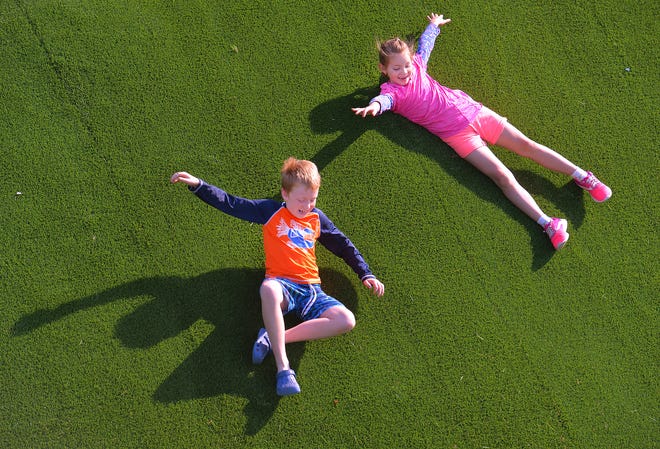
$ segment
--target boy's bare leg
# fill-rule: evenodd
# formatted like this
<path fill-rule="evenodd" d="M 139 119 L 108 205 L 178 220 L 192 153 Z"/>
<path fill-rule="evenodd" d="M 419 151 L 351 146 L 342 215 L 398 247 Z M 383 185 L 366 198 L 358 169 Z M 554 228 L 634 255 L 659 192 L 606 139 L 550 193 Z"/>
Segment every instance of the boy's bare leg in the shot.
<path fill-rule="evenodd" d="M 348 332 L 355 327 L 355 318 L 352 312 L 346 308 L 341 306 L 334 306 L 323 312 L 319 318 L 314 319 L 303 322 L 292 328 L 286 330 L 285 337 L 286 343 L 314 340 L 332 337 Z"/>
<path fill-rule="evenodd" d="M 262 315 L 264 323 L 268 336 L 278 372 L 290 369 L 290 365 L 285 348 L 285 327 L 283 313 L 282 313 L 284 302 L 282 287 L 277 281 L 271 280 L 265 280 L 260 287 L 260 292 L 262 308 Z"/>

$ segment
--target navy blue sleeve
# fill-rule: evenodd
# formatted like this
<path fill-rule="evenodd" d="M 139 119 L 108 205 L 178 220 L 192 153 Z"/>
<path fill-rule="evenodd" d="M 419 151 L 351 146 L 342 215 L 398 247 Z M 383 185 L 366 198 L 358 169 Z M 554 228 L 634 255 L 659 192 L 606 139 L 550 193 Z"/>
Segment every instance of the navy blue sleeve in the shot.
<path fill-rule="evenodd" d="M 427 64 L 434 46 L 435 41 L 437 37 L 440 33 L 440 27 L 436 26 L 432 24 L 429 24 L 421 36 L 418 43 L 418 47 L 416 53 L 420 55 L 426 64 Z"/>
<path fill-rule="evenodd" d="M 213 207 L 227 214 L 240 219 L 259 224 L 265 224 L 275 212 L 281 208 L 281 204 L 276 201 L 268 199 L 263 199 L 253 200 L 231 195 L 217 187 L 200 180 L 200 185 L 196 188 L 188 188 L 202 200 Z"/>
<path fill-rule="evenodd" d="M 331 252 L 345 261 L 353 270 L 362 281 L 368 278 L 375 278 L 363 257 L 354 245 L 334 224 L 321 210 L 314 209 L 319 215 L 321 227 L 321 232 L 318 241 Z"/>

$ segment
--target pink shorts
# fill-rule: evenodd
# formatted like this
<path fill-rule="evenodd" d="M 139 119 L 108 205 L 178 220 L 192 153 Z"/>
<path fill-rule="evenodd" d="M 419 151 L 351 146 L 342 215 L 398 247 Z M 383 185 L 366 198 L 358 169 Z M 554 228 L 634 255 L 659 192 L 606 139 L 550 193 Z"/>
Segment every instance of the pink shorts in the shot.
<path fill-rule="evenodd" d="M 488 144 L 495 144 L 503 131 L 508 120 L 483 105 L 481 110 L 472 122 L 464 129 L 457 134 L 443 139 L 461 158 L 467 157 L 470 153 L 479 148 Z"/>

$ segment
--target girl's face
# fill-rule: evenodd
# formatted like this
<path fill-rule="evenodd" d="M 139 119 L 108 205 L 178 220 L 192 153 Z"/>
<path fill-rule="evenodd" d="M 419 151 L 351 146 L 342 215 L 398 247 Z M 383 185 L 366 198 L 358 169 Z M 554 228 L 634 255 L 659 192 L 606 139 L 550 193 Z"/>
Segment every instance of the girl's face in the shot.
<path fill-rule="evenodd" d="M 406 51 L 401 53 L 397 53 L 390 55 L 387 65 L 379 64 L 380 71 L 393 83 L 404 86 L 409 83 L 412 73 L 413 67 L 410 52 Z"/>
<path fill-rule="evenodd" d="M 282 189 L 281 193 L 286 205 L 286 208 L 297 218 L 304 218 L 315 207 L 319 189 L 318 188 L 314 189 L 301 184 L 295 184 L 293 188 L 288 192 Z"/>

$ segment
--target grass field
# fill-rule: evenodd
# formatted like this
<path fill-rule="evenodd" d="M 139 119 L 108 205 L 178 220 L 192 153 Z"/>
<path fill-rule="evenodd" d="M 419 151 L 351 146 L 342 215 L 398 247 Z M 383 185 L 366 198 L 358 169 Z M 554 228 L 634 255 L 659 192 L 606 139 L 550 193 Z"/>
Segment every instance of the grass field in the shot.
<path fill-rule="evenodd" d="M 2 165 L 0 235 L 0 448 L 29 448 L 657 448 L 660 444 L 658 318 L 658 173 L 660 5 L 657 1 L 608 0 L 396 2 L 349 1 L 264 1 L 8 0 L 0 2 L 0 161 Z M 291 155 L 316 161 L 324 178 L 318 205 L 355 242 L 387 289 L 383 299 L 373 298 L 345 264 L 323 249 L 317 250 L 326 291 L 344 301 L 357 317 L 357 327 L 345 336 L 288 347 L 303 391 L 300 395 L 278 400 L 274 390 L 274 362 L 252 367 L 249 352 L 261 323 L 258 288 L 264 272 L 260 228 L 219 213 L 167 180 L 173 171 L 184 170 L 250 199 L 277 196 L 281 162 Z M 431 56 L 428 72 L 445 84 L 462 90 L 508 118 L 519 129 L 600 176 L 615 191 L 611 201 L 598 205 L 566 178 L 501 150 L 494 149 L 548 213 L 569 219 L 570 242 L 557 254 L 540 228 L 508 202 L 498 189 L 432 135 L 394 115 L 360 120 L 349 111 L 379 92 L 375 39 L 420 34 L 431 11 L 451 17 Z"/>

